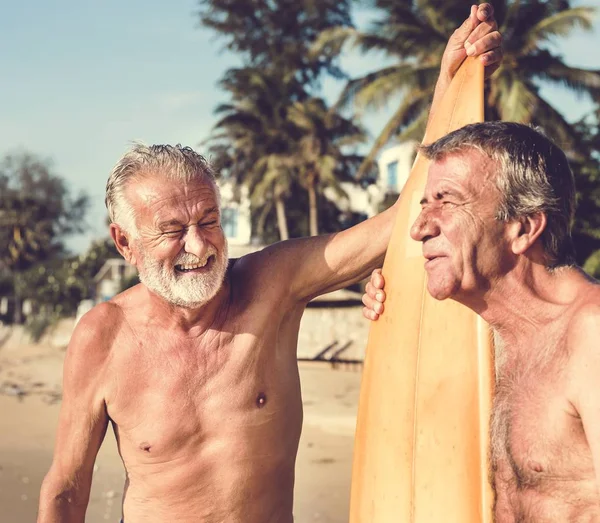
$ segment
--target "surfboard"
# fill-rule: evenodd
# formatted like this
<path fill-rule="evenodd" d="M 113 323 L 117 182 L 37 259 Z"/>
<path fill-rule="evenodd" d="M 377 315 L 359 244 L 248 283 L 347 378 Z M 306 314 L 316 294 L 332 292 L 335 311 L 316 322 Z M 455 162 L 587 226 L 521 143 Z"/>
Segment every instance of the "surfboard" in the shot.
<path fill-rule="evenodd" d="M 418 154 L 410 175 L 401 193 L 398 213 L 383 267 L 387 295 L 384 314 L 371 325 L 362 378 L 353 459 L 350 513 L 350 523 L 491 523 L 493 498 L 488 479 L 489 422 L 493 384 L 493 352 L 490 328 L 469 309 L 451 300 L 437 301 L 428 294 L 421 245 L 410 238 L 409 230 L 419 213 L 428 170 L 429 161 Z M 450 131 L 471 123 L 483 121 L 484 113 L 483 89 L 483 66 L 479 60 L 466 58 L 429 122 L 423 142 L 430 143 Z"/>

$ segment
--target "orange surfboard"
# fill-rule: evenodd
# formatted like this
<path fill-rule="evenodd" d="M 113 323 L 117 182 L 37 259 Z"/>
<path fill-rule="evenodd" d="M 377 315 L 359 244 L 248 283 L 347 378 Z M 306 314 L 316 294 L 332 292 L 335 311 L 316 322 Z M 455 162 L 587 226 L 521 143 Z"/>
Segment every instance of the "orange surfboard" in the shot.
<path fill-rule="evenodd" d="M 428 294 L 421 245 L 410 238 L 409 229 L 419 213 L 428 171 L 428 160 L 418 155 L 408 180 L 400 196 L 400 207 L 383 268 L 387 296 L 384 314 L 371 326 L 362 380 L 354 452 L 350 510 L 350 523 L 491 523 L 493 496 L 488 480 L 489 421 L 493 384 L 493 354 L 489 327 L 469 309 L 451 300 L 436 301 Z M 468 58 L 462 65 L 428 125 L 423 143 L 431 143 L 448 132 L 470 123 L 483 121 L 483 66 L 479 60 Z"/>

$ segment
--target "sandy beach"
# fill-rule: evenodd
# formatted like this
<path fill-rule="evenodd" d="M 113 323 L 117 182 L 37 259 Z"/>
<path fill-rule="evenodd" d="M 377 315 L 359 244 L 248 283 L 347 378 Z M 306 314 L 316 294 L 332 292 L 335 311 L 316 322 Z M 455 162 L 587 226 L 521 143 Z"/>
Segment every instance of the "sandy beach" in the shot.
<path fill-rule="evenodd" d="M 56 426 L 60 404 L 62 365 L 65 352 L 64 345 L 45 342 L 35 345 L 0 335 L 0 476 L 0 523 L 22 523 L 35 522 L 40 484 L 51 462 Z M 361 374 L 356 367 L 332 369 L 328 363 L 300 363 L 305 415 L 304 424 L 298 457 L 295 496 L 295 520 L 300 523 L 308 522 L 347 523 L 351 467 L 351 455 Z M 87 523 L 118 522 L 120 515 L 120 504 L 124 478 L 123 467 L 117 452 L 112 431 L 110 427 L 96 462 L 92 491 L 86 519 Z"/>

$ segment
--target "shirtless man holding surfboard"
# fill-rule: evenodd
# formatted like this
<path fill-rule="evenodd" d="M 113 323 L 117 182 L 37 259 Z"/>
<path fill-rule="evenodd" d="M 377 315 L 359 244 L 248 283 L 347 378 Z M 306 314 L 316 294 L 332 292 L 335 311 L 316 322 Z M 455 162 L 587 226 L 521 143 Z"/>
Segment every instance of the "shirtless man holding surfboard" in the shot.
<path fill-rule="evenodd" d="M 108 182 L 106 199 L 111 221 L 110 232 L 120 253 L 139 270 L 142 283 L 91 310 L 80 321 L 72 337 L 65 360 L 63 397 L 53 462 L 41 489 L 38 522 L 80 523 L 84 521 L 96 455 L 110 423 L 127 473 L 122 506 L 125 523 L 156 522 L 291 523 L 295 462 L 302 422 L 302 406 L 296 354 L 297 335 L 304 307 L 312 297 L 345 286 L 364 277 L 383 261 L 395 215 L 395 208 L 339 234 L 283 242 L 228 264 L 226 242 L 220 222 L 219 197 L 210 166 L 189 148 L 166 146 L 135 146 L 116 166 Z M 441 96 L 467 54 L 481 57 L 491 73 L 501 61 L 500 37 L 489 3 L 471 8 L 471 15 L 449 40 L 432 106 Z"/>
<path fill-rule="evenodd" d="M 464 126 L 421 150 L 432 161 L 418 217 L 411 228 L 411 239 L 421 242 L 430 295 L 439 300 L 450 298 L 470 307 L 492 326 L 496 335 L 496 387 L 491 427 L 491 475 L 496 497 L 494 512 L 497 523 L 600 521 L 600 285 L 575 266 L 571 230 L 575 206 L 575 184 L 563 151 L 531 127 L 513 123 L 491 122 Z M 375 321 L 384 313 L 384 278 L 377 269 L 366 288 L 364 316 Z"/>

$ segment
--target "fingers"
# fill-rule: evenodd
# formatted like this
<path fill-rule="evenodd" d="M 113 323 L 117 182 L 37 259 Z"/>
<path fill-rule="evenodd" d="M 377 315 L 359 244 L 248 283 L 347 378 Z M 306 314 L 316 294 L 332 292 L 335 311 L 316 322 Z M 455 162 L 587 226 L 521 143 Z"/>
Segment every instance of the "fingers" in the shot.
<path fill-rule="evenodd" d="M 384 308 L 383 303 L 385 299 L 385 294 L 383 291 L 375 289 L 367 283 L 366 293 L 362 296 L 362 303 L 367 307 L 379 314 L 383 313 Z"/>
<path fill-rule="evenodd" d="M 471 6 L 476 8 L 476 15 L 479 21 L 482 22 L 488 21 L 494 17 L 494 10 L 492 5 L 488 3 L 484 3 L 477 6 Z"/>
<path fill-rule="evenodd" d="M 485 68 L 485 74 L 486 78 L 492 75 L 500 66 L 502 61 L 503 53 L 501 48 L 498 48 L 483 54 L 482 54 L 480 58 L 486 67 Z"/>
<path fill-rule="evenodd" d="M 456 29 L 452 37 L 452 39 L 460 40 L 462 43 L 480 23 L 480 21 L 477 16 L 478 10 L 477 6 L 473 5 L 472 4 L 470 13 L 468 17 L 461 26 Z"/>
<path fill-rule="evenodd" d="M 372 310 L 364 306 L 363 311 L 363 316 L 367 319 L 373 321 L 375 321 L 379 319 L 379 315 Z"/>
<path fill-rule="evenodd" d="M 501 49 L 502 41 L 494 15 L 493 7 L 486 3 L 478 6 L 472 4 L 469 16 L 460 27 L 456 29 L 450 38 L 443 56 L 440 77 L 452 78 L 464 60 L 465 55 L 480 57 L 486 67 L 485 73 L 488 77 L 497 69 L 502 59 L 502 53 Z"/>
<path fill-rule="evenodd" d="M 465 38 L 464 46 L 467 50 L 477 44 L 479 51 L 483 50 L 489 50 L 495 47 L 499 47 L 502 43 L 502 38 L 495 23 L 482 22 Z"/>
<path fill-rule="evenodd" d="M 375 269 L 372 273 L 370 282 L 375 288 L 379 289 L 383 289 L 385 284 L 384 278 L 382 274 L 382 270 L 380 269 Z"/>
<path fill-rule="evenodd" d="M 379 268 L 371 274 L 371 279 L 367 284 L 365 288 L 365 293 L 362 298 L 362 302 L 364 305 L 363 312 L 363 316 L 369 320 L 376 321 L 384 311 L 384 307 L 383 302 L 385 301 L 386 297 L 385 291 L 383 291 L 384 283 L 384 278 Z"/>
<path fill-rule="evenodd" d="M 480 56 L 492 51 L 498 50 L 500 52 L 495 55 L 489 55 L 490 59 L 494 58 L 501 59 L 502 55 L 501 52 L 502 39 L 501 35 L 498 31 L 494 31 L 472 40 L 472 36 L 465 42 L 465 46 L 468 56 Z M 485 24 L 481 24 L 480 27 L 484 25 Z M 495 62 L 494 60 L 490 65 Z"/>

